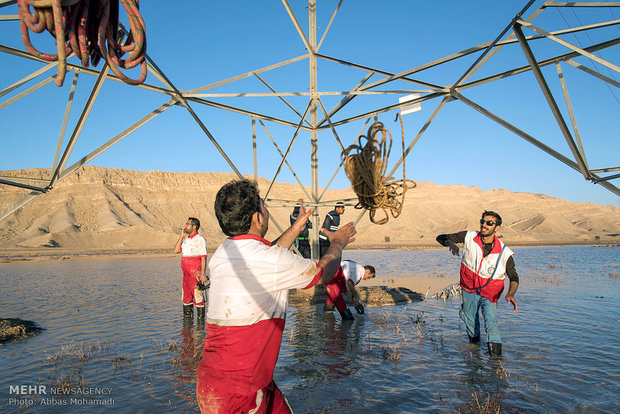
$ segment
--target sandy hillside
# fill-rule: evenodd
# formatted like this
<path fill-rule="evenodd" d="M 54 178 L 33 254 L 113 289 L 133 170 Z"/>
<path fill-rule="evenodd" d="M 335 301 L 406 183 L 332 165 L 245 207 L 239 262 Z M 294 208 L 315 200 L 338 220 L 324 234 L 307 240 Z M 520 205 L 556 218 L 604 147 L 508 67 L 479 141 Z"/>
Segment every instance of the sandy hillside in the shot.
<path fill-rule="evenodd" d="M 0 246 L 6 255 L 28 252 L 59 252 L 134 251 L 138 250 L 165 251 L 172 249 L 180 229 L 188 216 L 197 216 L 202 222 L 201 232 L 207 239 L 211 251 L 224 239 L 213 212 L 214 196 L 222 184 L 234 178 L 232 173 L 177 173 L 157 171 L 145 172 L 87 166 L 56 184 L 54 189 L 40 196 L 0 222 Z M 402 215 L 382 226 L 371 224 L 366 215 L 358 224 L 358 236 L 355 248 L 437 247 L 434 240 L 437 234 L 478 228 L 479 215 L 484 208 L 498 211 L 505 219 L 500 233 L 509 245 L 590 243 L 620 243 L 620 208 L 589 203 L 574 203 L 540 194 L 516 193 L 505 190 L 482 191 L 476 187 L 455 186 L 441 186 L 425 181 L 408 192 Z M 269 198 L 290 200 L 304 197 L 298 185 L 279 183 L 274 186 Z M 4 210 L 30 191 L 4 185 L 0 187 L 0 210 Z M 2 171 L 2 175 L 48 178 L 49 169 Z M 291 208 L 270 208 L 270 212 L 282 227 L 287 227 Z M 332 190 L 325 195 L 325 200 L 354 197 L 351 190 Z M 342 222 L 355 220 L 361 211 L 348 207 Z M 269 181 L 260 178 L 259 185 L 263 194 L 268 187 Z M 279 233 L 272 223 L 268 238 L 275 238 Z M 319 210 L 321 221 L 328 208 Z"/>

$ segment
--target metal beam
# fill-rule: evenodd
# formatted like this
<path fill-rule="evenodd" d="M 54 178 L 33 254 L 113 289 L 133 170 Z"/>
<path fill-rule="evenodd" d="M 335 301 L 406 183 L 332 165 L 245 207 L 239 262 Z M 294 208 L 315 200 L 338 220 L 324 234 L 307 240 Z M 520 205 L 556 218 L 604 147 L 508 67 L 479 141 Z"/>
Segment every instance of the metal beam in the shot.
<path fill-rule="evenodd" d="M 311 149 L 310 158 L 311 170 L 312 202 L 318 203 L 318 128 L 318 115 L 316 99 L 318 99 L 316 94 L 318 89 L 316 46 L 316 0 L 308 0 L 309 38 L 311 55 L 309 58 L 309 84 L 311 95 L 308 109 L 310 110 L 311 137 L 310 141 Z M 313 236 L 312 241 L 311 256 L 313 260 L 319 260 L 319 219 L 318 208 L 313 210 L 312 221 L 313 226 L 312 230 Z"/>
<path fill-rule="evenodd" d="M 47 184 L 49 181 L 49 179 L 45 179 L 28 177 L 0 175 L 0 179 L 3 179 L 13 181 L 19 181 L 38 182 Z"/>
<path fill-rule="evenodd" d="M 310 101 L 307 107 L 293 136 L 289 144 L 282 160 L 279 165 L 273 178 L 264 196 L 266 198 L 270 192 L 280 172 L 283 165 L 286 160 L 295 141 L 301 128 L 301 125 L 304 121 L 306 116 L 312 105 L 312 101 Z"/>
<path fill-rule="evenodd" d="M 460 91 L 496 80 L 505 78 L 526 72 L 532 69 L 530 65 L 526 65 L 481 79 L 462 85 L 457 89 Z M 537 62 L 538 67 L 542 67 L 553 64 L 557 61 L 567 61 L 581 54 L 575 52 L 570 52 L 565 54 L 560 55 Z M 591 51 L 597 51 L 620 44 L 620 37 L 588 47 L 586 50 Z"/>
<path fill-rule="evenodd" d="M 334 126 L 338 126 L 355 121 L 356 120 L 376 115 L 396 109 L 402 106 L 425 101 L 445 96 L 449 94 L 449 92 L 444 92 L 440 93 L 434 93 L 423 96 L 419 98 L 402 103 L 392 105 L 385 107 L 372 110 L 362 114 L 338 121 L 333 123 Z"/>
<path fill-rule="evenodd" d="M 6 180 L 2 179 L 0 179 L 0 184 L 12 186 L 20 188 L 28 189 L 39 192 L 46 192 L 47 190 L 46 188 L 38 187 L 33 186 L 13 181 Z"/>
<path fill-rule="evenodd" d="M 162 105 L 111 139 L 90 153 L 79 160 L 63 171 L 58 180 L 61 180 L 75 171 L 82 166 L 110 148 L 133 132 L 138 129 L 163 112 L 175 104 L 176 100 L 172 99 Z"/>
<path fill-rule="evenodd" d="M 577 123 L 575 115 L 573 109 L 565 79 L 559 62 L 556 62 L 556 68 L 563 92 L 565 100 L 569 113 L 570 118 L 575 136 L 578 145 L 578 149 L 587 170 L 589 170 L 587 159 L 583 146 Z"/>
<path fill-rule="evenodd" d="M 218 103 L 216 102 L 205 100 L 201 98 L 195 98 L 189 97 L 184 99 L 188 101 L 199 103 L 204 105 L 213 107 L 245 115 L 252 117 L 253 116 L 259 119 L 262 119 L 277 123 L 291 127 L 298 127 L 295 123 L 252 111 L 250 111 L 235 107 Z M 309 130 L 309 127 L 301 126 L 301 128 L 305 130 Z"/>
<path fill-rule="evenodd" d="M 511 21 L 505 28 L 489 45 L 470 67 L 470 68 L 466 70 L 460 78 L 452 85 L 451 89 L 457 88 L 462 81 L 470 76 L 471 73 L 478 69 L 478 65 L 493 48 L 498 41 L 511 29 L 513 24 Z M 521 16 L 536 0 L 530 0 L 524 7 L 517 15 L 517 17 Z"/>
<path fill-rule="evenodd" d="M 227 98 L 250 97 L 274 97 L 297 96 L 311 96 L 311 92 L 277 92 L 261 79 L 273 92 L 272 93 L 258 92 L 244 92 L 222 93 L 182 93 L 186 98 L 193 97 Z M 437 89 L 402 89 L 400 90 L 360 91 L 317 91 L 317 96 L 362 95 L 375 95 L 398 94 L 425 93 L 431 93 L 437 91 Z M 296 110 L 297 116 L 301 116 Z"/>
<path fill-rule="evenodd" d="M 448 100 L 448 97 L 444 97 L 435 110 L 431 115 L 427 121 L 420 130 L 416 136 L 399 160 L 394 166 L 388 175 L 390 178 L 394 174 L 396 170 L 408 155 L 414 146 L 425 132 L 430 125 L 433 121 L 436 116 L 440 111 Z"/>
<path fill-rule="evenodd" d="M 620 171 L 620 167 L 614 167 L 610 168 L 594 169 L 591 170 L 592 173 L 600 173 L 607 172 Z"/>
<path fill-rule="evenodd" d="M 341 5 L 343 0 L 339 0 L 339 1 L 326 28 L 320 41 L 316 49 L 317 53 L 320 48 L 336 16 Z"/>
<path fill-rule="evenodd" d="M 63 154 L 58 164 L 54 169 L 48 188 L 52 188 L 59 175 L 62 171 L 81 131 L 88 117 L 96 99 L 106 78 L 106 76 L 109 70 L 109 66 L 105 63 L 98 77 L 81 114 L 70 138 Z"/>
<path fill-rule="evenodd" d="M 328 116 L 331 117 L 341 109 L 347 105 L 350 101 L 354 99 L 356 95 L 348 95 L 336 104 L 329 113 Z M 371 78 L 374 73 L 370 72 L 354 87 L 352 91 L 356 91 L 364 85 L 366 81 Z M 322 126 L 327 120 L 327 117 L 318 122 L 318 127 Z"/>
<path fill-rule="evenodd" d="M 585 72 L 603 81 L 619 88 L 620 88 L 620 82 L 617 81 L 599 73 L 585 66 L 570 59 L 565 61 L 572 66 Z"/>
<path fill-rule="evenodd" d="M 61 151 L 69 115 L 72 104 L 75 91 L 78 79 L 79 73 L 76 69 L 73 79 L 65 111 L 65 113 L 61 129 L 59 136 L 55 157 L 52 166 L 51 174 L 55 170 L 57 165 L 59 156 Z"/>
<path fill-rule="evenodd" d="M 409 75 L 429 69 L 486 49 L 492 42 L 487 42 L 482 44 L 430 62 L 393 75 L 369 85 L 365 88 L 373 88 L 390 82 L 397 79 L 401 79 L 411 81 L 415 81 L 404 77 Z M 605 27 L 620 24 L 620 20 L 614 20 L 612 21 L 567 29 L 552 32 L 552 34 L 569 34 L 591 29 Z M 496 48 L 501 46 L 519 42 L 515 39 L 509 39 L 502 41 L 496 42 Z M 526 37 L 529 40 L 541 39 L 545 36 L 539 35 Z M 325 55 L 317 54 L 317 56 L 327 59 L 337 61 L 339 60 Z M 366 67 L 348 62 L 343 64 L 355 65 L 361 69 L 367 68 Z M 527 20 L 532 19 L 540 10 L 539 10 Z"/>
<path fill-rule="evenodd" d="M 191 116 L 218 151 L 241 180 L 245 178 L 243 176 L 232 161 L 221 147 L 215 138 L 206 127 L 198 116 L 191 107 L 187 101 L 178 90 L 149 56 L 147 53 L 145 57 L 152 68 L 151 72 L 163 82 L 166 86 L 174 91 L 181 105 L 189 112 Z"/>
<path fill-rule="evenodd" d="M 620 67 L 605 60 L 581 48 L 579 48 L 548 32 L 529 23 L 519 19 L 518 24 L 529 28 L 566 47 L 575 51 L 580 54 L 593 60 L 600 64 L 609 68 L 617 72 L 620 72 Z"/>
<path fill-rule="evenodd" d="M 255 73 L 255 77 L 256 77 L 268 88 L 273 92 L 273 96 L 277 96 L 280 97 L 281 101 L 292 110 L 295 114 L 301 118 L 302 116 L 289 102 L 282 97 L 282 96 L 286 96 L 286 94 L 281 94 L 277 93 L 275 89 L 263 79 L 260 75 L 256 74 Z M 295 96 L 298 96 L 302 94 L 299 94 Z M 308 126 L 310 126 L 309 124 L 308 122 Z"/>
<path fill-rule="evenodd" d="M 246 78 L 281 67 L 285 66 L 307 58 L 311 55 L 305 54 L 300 56 L 293 58 L 274 64 L 248 72 L 242 74 L 200 87 L 194 89 L 193 92 L 197 93 L 206 90 L 221 86 Z"/>
<path fill-rule="evenodd" d="M 611 176 L 599 178 L 593 180 L 593 183 L 597 184 L 603 182 L 614 179 L 620 178 L 620 174 L 616 174 Z"/>
<path fill-rule="evenodd" d="M 520 23 L 515 23 L 513 29 L 535 76 L 560 129 L 583 175 L 586 180 L 591 178 L 585 162 L 578 149 L 566 124 L 558 106 L 537 62 L 522 32 Z"/>
<path fill-rule="evenodd" d="M 324 187 L 322 192 L 318 199 L 318 202 L 321 202 L 322 199 L 325 194 L 331 185 L 331 184 L 344 164 L 344 161 L 341 156 L 341 160 L 338 167 L 335 170 L 331 178 L 325 187 Z M 359 133 L 353 139 L 353 143 L 357 140 L 359 136 L 363 134 L 363 131 L 369 122 L 371 118 L 369 117 L 362 126 Z"/>
<path fill-rule="evenodd" d="M 408 78 L 407 75 L 411 73 L 394 74 L 383 70 L 363 65 L 321 54 L 317 54 L 316 56 L 323 59 L 370 72 L 387 76 L 387 79 L 381 80 L 369 85 L 365 86 L 364 89 L 369 89 L 382 84 L 396 80 L 401 80 L 417 84 L 436 90 L 444 90 L 445 88 L 431 83 L 415 79 Z"/>
<path fill-rule="evenodd" d="M 0 221 L 4 220 L 4 219 L 23 206 L 33 200 L 37 197 L 44 193 L 37 191 L 33 191 L 21 199 L 15 203 L 5 209 L 0 215 Z"/>
<path fill-rule="evenodd" d="M 59 62 L 52 62 L 26 76 L 20 80 L 0 91 L 0 97 L 4 96 L 22 85 L 38 76 L 43 73 L 57 66 Z"/>
<path fill-rule="evenodd" d="M 1 52 L 47 64 L 50 63 L 34 56 L 28 52 L 3 45 L 0 45 L 0 52 Z M 99 70 L 86 67 L 68 62 L 66 62 L 67 71 L 77 69 L 82 73 L 95 76 L 99 76 L 101 71 Z M 137 85 L 133 85 L 131 86 L 152 91 L 165 94 L 170 95 L 171 91 L 152 85 L 145 83 Z M 113 74 L 106 74 L 106 79 L 125 84 L 123 80 Z M 52 62 L 56 64 L 58 62 Z"/>
<path fill-rule="evenodd" d="M 287 0 L 281 0 L 288 14 L 296 29 L 306 48 L 310 54 L 315 54 L 315 44 L 311 45 L 306 37 L 289 4 Z M 308 5 L 311 7 L 315 8 L 309 10 L 309 14 L 316 14 L 316 3 Z M 312 33 L 310 36 L 312 37 Z"/>
<path fill-rule="evenodd" d="M 470 100 L 466 98 L 458 92 L 452 92 L 453 97 L 466 104 L 522 138 L 533 145 L 555 158 L 576 171 L 581 172 L 579 166 L 573 161 L 513 125 L 509 123 L 502 118 L 484 108 Z M 620 197 L 620 189 L 606 182 L 603 182 L 599 184 Z M 591 178 L 595 180 L 600 178 L 594 174 L 591 174 Z"/>
<path fill-rule="evenodd" d="M 24 97 L 46 85 L 51 82 L 55 79 L 57 75 L 55 74 L 45 79 L 16 95 L 8 99 L 0 104 L 0 110 L 23 98 Z"/>
<path fill-rule="evenodd" d="M 256 127 L 256 119 L 257 118 L 253 117 L 251 118 L 252 136 L 253 161 L 254 171 L 254 183 L 258 185 L 258 183 L 257 150 Z"/>
<path fill-rule="evenodd" d="M 540 7 L 599 7 L 620 7 L 620 2 L 549 2 Z"/>
<path fill-rule="evenodd" d="M 288 161 L 289 160 L 285 160 L 285 163 L 305 194 L 308 200 L 311 200 L 311 196 L 310 196 L 292 167 Z M 285 159 L 284 153 L 280 149 L 280 148 L 277 144 L 264 123 L 259 119 L 260 124 L 262 125 L 264 129 L 271 141 L 274 146 L 280 155 L 282 159 Z"/>

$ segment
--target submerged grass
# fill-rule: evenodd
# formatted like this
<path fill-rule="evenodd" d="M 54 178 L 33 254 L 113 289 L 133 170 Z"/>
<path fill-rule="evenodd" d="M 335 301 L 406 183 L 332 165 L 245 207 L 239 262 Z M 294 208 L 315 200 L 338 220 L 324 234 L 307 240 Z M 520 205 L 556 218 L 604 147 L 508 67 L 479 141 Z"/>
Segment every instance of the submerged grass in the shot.
<path fill-rule="evenodd" d="M 466 404 L 465 409 L 457 408 L 457 412 L 460 414 L 499 414 L 502 408 L 500 402 L 491 396 L 490 393 L 487 393 L 487 398 L 482 402 L 477 392 L 473 391 L 471 394 L 474 400 L 473 402 Z"/>
<path fill-rule="evenodd" d="M 61 345 L 61 349 L 55 353 L 52 354 L 46 353 L 45 362 L 56 362 L 65 359 L 75 359 L 85 361 L 98 354 L 108 350 L 113 343 L 110 341 L 96 341 L 95 343 L 71 344 L 65 344 Z"/>

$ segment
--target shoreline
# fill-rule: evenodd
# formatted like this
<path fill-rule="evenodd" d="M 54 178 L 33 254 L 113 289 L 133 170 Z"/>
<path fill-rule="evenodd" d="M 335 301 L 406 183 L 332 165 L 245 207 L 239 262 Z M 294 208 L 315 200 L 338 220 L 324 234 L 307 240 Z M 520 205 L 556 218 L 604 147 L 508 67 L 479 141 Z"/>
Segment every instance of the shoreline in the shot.
<path fill-rule="evenodd" d="M 175 257 L 179 256 L 166 249 L 135 250 L 129 249 L 85 249 L 77 250 L 58 248 L 16 248 L 5 250 L 0 255 L 0 263 L 11 263 L 41 261 L 55 261 L 83 259 L 108 258 L 152 258 Z M 413 251 L 440 250 L 445 248 L 439 245 L 399 244 L 386 245 L 372 244 L 348 247 L 347 251 L 403 251 L 408 250 Z M 537 247 L 570 246 L 615 247 L 620 247 L 617 242 L 603 242 L 593 243 L 580 240 L 565 241 L 535 242 L 536 241 L 510 243 L 510 247 Z M 215 248 L 208 248 L 209 256 L 214 252 Z"/>

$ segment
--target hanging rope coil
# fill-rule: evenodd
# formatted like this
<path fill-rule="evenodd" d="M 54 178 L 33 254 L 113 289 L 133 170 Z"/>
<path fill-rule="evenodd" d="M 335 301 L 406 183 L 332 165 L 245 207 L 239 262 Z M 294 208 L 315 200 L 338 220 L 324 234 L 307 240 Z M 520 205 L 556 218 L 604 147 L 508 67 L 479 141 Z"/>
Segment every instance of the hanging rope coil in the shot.
<path fill-rule="evenodd" d="M 18 6 L 22 41 L 29 52 L 41 59 L 48 61 L 59 61 L 58 74 L 55 81 L 57 86 L 62 86 L 66 72 L 66 58 L 74 54 L 79 58 L 83 66 L 89 67 L 89 58 L 92 65 L 97 66 L 102 56 L 116 75 L 126 83 L 134 85 L 143 83 L 146 78 L 147 70 L 145 58 L 146 47 L 145 26 L 144 21 L 139 12 L 138 0 L 120 0 L 127 14 L 130 27 L 130 31 L 123 45 L 119 40 L 119 0 L 17 0 Z M 57 54 L 44 53 L 34 47 L 30 39 L 30 32 L 41 33 L 46 30 L 56 39 Z M 140 76 L 136 79 L 130 79 L 120 69 L 129 69 L 141 65 Z M 126 58 L 121 58 L 128 53 Z"/>
<path fill-rule="evenodd" d="M 415 187 L 416 183 L 412 180 L 405 179 L 405 163 L 404 130 L 401 118 L 401 127 L 403 158 L 403 180 L 396 180 L 392 177 L 386 177 L 387 166 L 392 144 L 392 135 L 381 122 L 377 121 L 370 126 L 366 136 L 362 135 L 358 138 L 358 143 L 352 145 L 345 149 L 341 155 L 346 173 L 359 200 L 355 208 L 359 209 L 363 208 L 369 210 L 370 220 L 376 224 L 385 224 L 389 221 L 388 211 L 395 219 L 401 214 L 406 191 Z M 376 216 L 377 210 L 383 210 L 384 217 L 379 220 Z"/>

